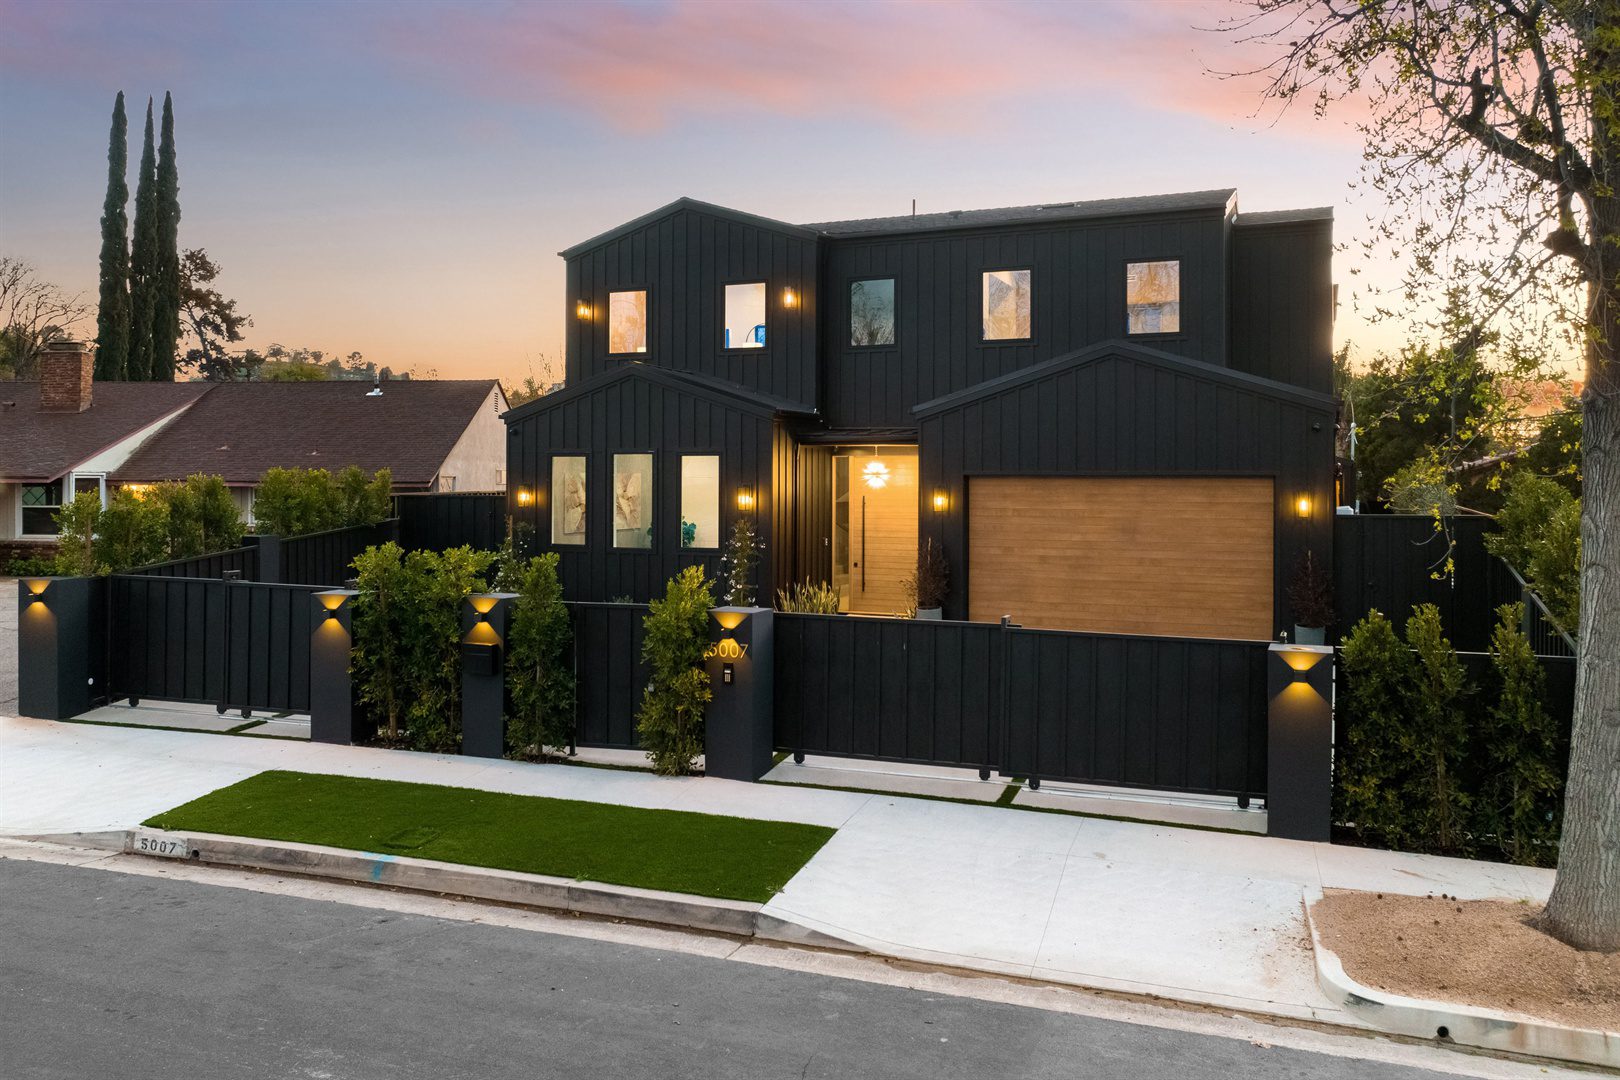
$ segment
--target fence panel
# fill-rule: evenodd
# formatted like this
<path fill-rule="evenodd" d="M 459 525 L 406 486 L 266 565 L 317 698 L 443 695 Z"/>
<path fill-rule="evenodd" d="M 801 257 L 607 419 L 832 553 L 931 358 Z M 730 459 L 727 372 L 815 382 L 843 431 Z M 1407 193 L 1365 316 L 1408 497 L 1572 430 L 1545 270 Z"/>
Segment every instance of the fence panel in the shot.
<path fill-rule="evenodd" d="M 1438 606 L 1447 635 L 1459 650 L 1480 651 L 1488 649 L 1496 605 L 1519 600 L 1519 592 L 1501 573 L 1498 560 L 1486 551 L 1483 540 L 1492 519 L 1470 515 L 1450 518 L 1452 573 L 1444 573 L 1449 541 L 1428 515 L 1341 515 L 1334 518 L 1334 582 L 1337 634 L 1343 637 L 1373 608 L 1383 612 L 1400 630 L 1416 604 L 1431 603 Z"/>
<path fill-rule="evenodd" d="M 502 492 L 402 494 L 396 499 L 400 544 L 408 550 L 438 550 L 465 545 L 484 550 L 496 550 L 502 545 L 506 532 L 506 495 Z"/>
<path fill-rule="evenodd" d="M 1007 679 L 1003 773 L 1085 783 L 1235 796 L 1265 793 L 1267 730 L 1266 667 L 1268 643 L 1107 635 L 1013 628 L 1006 631 Z"/>
<path fill-rule="evenodd" d="M 286 538 L 280 544 L 281 578 L 283 583 L 338 588 L 355 575 L 352 566 L 354 558 L 370 547 L 396 540 L 398 535 L 398 519 L 390 519 L 375 525 L 350 527 Z"/>
<path fill-rule="evenodd" d="M 182 578 L 220 578 L 228 571 L 238 571 L 243 579 L 252 580 L 258 577 L 258 548 L 250 545 L 224 551 L 130 569 L 127 573 L 131 575 Z"/>
<path fill-rule="evenodd" d="M 576 740 L 578 745 L 615 748 L 639 748 L 635 715 L 650 674 L 640 657 L 644 635 L 643 620 L 650 609 L 645 605 L 577 602 L 568 604 L 573 621 L 576 686 Z"/>
<path fill-rule="evenodd" d="M 1001 628 L 992 624 L 888 619 L 778 612 L 775 616 L 774 660 L 775 740 L 779 748 L 810 754 L 881 759 L 942 765 L 997 768 L 1000 749 L 999 715 L 1003 640 Z"/>

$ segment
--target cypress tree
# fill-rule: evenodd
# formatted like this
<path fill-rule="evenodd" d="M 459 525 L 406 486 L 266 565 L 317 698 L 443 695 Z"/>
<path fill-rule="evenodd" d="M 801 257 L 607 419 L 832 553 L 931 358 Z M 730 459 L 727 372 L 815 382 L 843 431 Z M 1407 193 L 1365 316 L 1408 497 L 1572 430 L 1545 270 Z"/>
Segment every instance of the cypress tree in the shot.
<path fill-rule="evenodd" d="M 157 282 L 158 218 L 154 137 L 153 104 L 149 97 L 143 148 L 136 188 L 134 225 L 130 267 L 130 342 L 127 365 L 127 378 L 136 381 L 150 381 L 153 377 L 153 333 L 155 309 L 155 287 Z"/>
<path fill-rule="evenodd" d="M 129 337 L 129 307 L 128 284 L 129 271 L 127 203 L 127 123 L 123 92 L 117 94 L 113 112 L 108 155 L 108 183 L 101 220 L 102 240 L 100 261 L 99 305 L 97 319 L 97 348 L 94 376 L 99 379 L 120 379 L 124 377 Z"/>
<path fill-rule="evenodd" d="M 178 245 L 178 226 L 180 215 L 178 196 L 178 180 L 171 95 L 166 91 L 162 115 L 156 179 L 156 194 L 158 209 L 157 281 L 155 290 L 152 341 L 152 379 L 164 381 L 173 381 L 179 336 L 180 280 Z"/>

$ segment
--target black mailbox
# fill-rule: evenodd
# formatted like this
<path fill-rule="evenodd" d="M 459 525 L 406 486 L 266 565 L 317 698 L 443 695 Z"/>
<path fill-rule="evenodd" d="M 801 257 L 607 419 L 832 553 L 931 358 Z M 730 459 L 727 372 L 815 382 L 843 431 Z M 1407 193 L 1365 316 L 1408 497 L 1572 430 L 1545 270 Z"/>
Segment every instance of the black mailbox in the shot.
<path fill-rule="evenodd" d="M 461 647 L 461 655 L 464 674 L 472 675 L 492 676 L 498 673 L 500 657 L 500 645 L 495 643 L 462 642 Z"/>

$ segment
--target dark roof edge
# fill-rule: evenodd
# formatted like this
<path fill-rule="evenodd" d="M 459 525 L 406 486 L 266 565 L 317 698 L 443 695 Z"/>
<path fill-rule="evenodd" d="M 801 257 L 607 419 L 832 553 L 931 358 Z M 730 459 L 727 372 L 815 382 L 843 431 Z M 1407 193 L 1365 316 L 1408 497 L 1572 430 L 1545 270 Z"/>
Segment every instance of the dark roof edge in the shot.
<path fill-rule="evenodd" d="M 509 423 L 566 403 L 575 398 L 615 382 L 630 378 L 638 378 L 656 382 L 676 390 L 706 396 L 763 416 L 772 417 L 783 413 L 806 416 L 818 415 L 813 407 L 706 376 L 654 367 L 636 359 L 577 383 L 505 411 L 501 418 Z"/>
<path fill-rule="evenodd" d="M 819 234 L 801 226 L 682 196 L 667 204 L 573 245 L 559 252 L 559 256 L 569 258 L 636 230 L 661 218 L 683 210 L 691 210 L 717 216 L 739 223 L 812 240 L 819 238 Z"/>
<path fill-rule="evenodd" d="M 1320 222 L 1332 222 L 1334 218 L 1334 208 L 1329 206 L 1246 213 L 1239 213 L 1234 220 L 1235 227 Z"/>
<path fill-rule="evenodd" d="M 927 213 L 908 218 L 903 215 L 810 223 L 803 226 L 832 241 L 926 233 L 1002 228 L 1012 225 L 1082 222 L 1092 220 L 1196 214 L 1233 214 L 1237 195 L 1236 188 L 1220 188 L 1197 191 L 1017 206 Z"/>
<path fill-rule="evenodd" d="M 1241 385 L 1273 397 L 1290 399 L 1309 406 L 1330 409 L 1336 407 L 1332 396 L 1249 373 L 1185 358 L 1118 339 L 1113 339 L 1058 356 L 1030 367 L 993 378 L 915 406 L 911 412 L 920 418 L 1045 377 L 1057 371 L 1113 356 L 1121 356 L 1141 360 L 1194 376 Z"/>

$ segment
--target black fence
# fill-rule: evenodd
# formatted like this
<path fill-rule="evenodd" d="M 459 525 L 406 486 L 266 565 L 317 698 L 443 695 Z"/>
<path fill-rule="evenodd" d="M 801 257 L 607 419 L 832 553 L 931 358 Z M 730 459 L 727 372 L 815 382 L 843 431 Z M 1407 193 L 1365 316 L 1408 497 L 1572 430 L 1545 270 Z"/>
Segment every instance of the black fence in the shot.
<path fill-rule="evenodd" d="M 109 697 L 211 703 L 224 709 L 307 712 L 310 700 L 309 643 L 311 631 L 311 594 L 320 587 L 131 574 L 112 576 L 109 582 Z"/>
<path fill-rule="evenodd" d="M 313 585 L 337 588 L 354 576 L 353 559 L 368 548 L 398 539 L 398 519 L 390 519 L 376 525 L 343 528 L 283 539 L 280 544 L 280 582 L 288 584 Z"/>
<path fill-rule="evenodd" d="M 248 581 L 257 579 L 259 571 L 259 551 L 256 543 L 250 543 L 239 548 L 134 568 L 127 572 L 132 575 L 181 578 L 222 578 L 226 572 L 235 572 Z"/>
<path fill-rule="evenodd" d="M 484 550 L 500 549 L 506 534 L 506 494 L 499 492 L 450 493 L 405 494 L 396 497 L 396 511 L 399 522 L 399 543 L 408 550 L 440 550 L 465 545 Z"/>
<path fill-rule="evenodd" d="M 573 623 L 576 684 L 576 740 L 579 745 L 618 748 L 637 748 L 636 713 L 650 673 L 640 658 L 644 636 L 643 621 L 649 610 L 645 604 L 568 603 Z"/>

